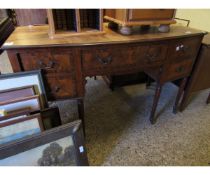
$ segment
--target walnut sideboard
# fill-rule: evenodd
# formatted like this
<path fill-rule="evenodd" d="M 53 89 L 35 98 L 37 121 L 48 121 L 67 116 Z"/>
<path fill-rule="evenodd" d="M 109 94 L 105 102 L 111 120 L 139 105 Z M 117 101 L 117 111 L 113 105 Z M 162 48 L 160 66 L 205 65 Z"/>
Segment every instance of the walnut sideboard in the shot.
<path fill-rule="evenodd" d="M 178 79 L 182 79 L 182 85 L 179 89 L 174 109 L 175 109 L 181 95 L 186 82 L 186 78 L 190 75 L 192 67 L 195 61 L 202 40 L 205 33 L 201 31 L 181 26 L 172 25 L 170 33 L 158 33 L 157 29 L 153 27 L 146 31 L 142 31 L 138 28 L 134 29 L 133 35 L 129 36 L 123 36 L 116 31 L 110 30 L 105 23 L 104 26 L 105 34 L 97 36 L 93 35 L 55 39 L 49 39 L 48 34 L 48 26 L 39 26 L 17 27 L 1 48 L 7 51 L 14 72 L 26 71 L 38 69 L 43 69 L 44 73 L 44 77 L 46 80 L 47 96 L 49 100 L 54 100 L 70 98 L 74 98 L 78 99 L 80 118 L 84 121 L 84 117 L 83 98 L 85 94 L 85 76 L 108 75 L 117 75 L 136 72 L 143 71 L 152 77 L 157 81 L 157 86 L 150 118 L 151 123 L 155 123 L 157 118 L 155 112 L 163 83 Z"/>

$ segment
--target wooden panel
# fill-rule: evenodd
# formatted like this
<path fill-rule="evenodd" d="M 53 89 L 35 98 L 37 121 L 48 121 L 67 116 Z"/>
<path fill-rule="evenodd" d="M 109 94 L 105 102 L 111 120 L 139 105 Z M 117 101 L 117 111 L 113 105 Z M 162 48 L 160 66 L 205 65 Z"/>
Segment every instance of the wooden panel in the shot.
<path fill-rule="evenodd" d="M 17 27 L 7 40 L 5 44 L 1 47 L 4 49 L 26 48 L 29 47 L 50 47 L 71 46 L 75 46 L 98 45 L 102 45 L 114 43 L 116 44 L 123 43 L 131 43 L 151 41 L 166 40 L 177 38 L 194 36 L 198 35 L 203 36 L 205 32 L 198 30 L 182 26 L 176 26 L 178 25 L 171 26 L 170 32 L 166 33 L 158 33 L 157 30 L 152 27 L 147 32 L 143 32 L 139 30 L 138 31 L 134 31 L 133 35 L 129 36 L 124 36 L 107 28 L 107 23 L 104 27 L 106 33 L 103 35 L 89 35 L 77 37 L 71 37 L 52 39 L 49 38 L 48 33 L 49 26 L 34 26 L 30 28 L 28 27 Z M 11 42 L 13 44 L 6 44 Z M 19 37 L 23 35 L 25 37 Z"/>
<path fill-rule="evenodd" d="M 172 19 L 174 14 L 174 10 L 172 9 L 130 9 L 128 13 L 128 20 L 130 21 L 147 20 L 157 20 Z"/>
<path fill-rule="evenodd" d="M 149 66 L 157 65 L 160 61 L 165 59 L 167 49 L 167 45 L 161 44 L 147 44 L 143 45 L 139 44 L 141 45 L 132 45 L 128 47 L 129 46 L 118 45 L 106 47 L 98 47 L 86 49 L 83 49 L 82 54 L 82 64 L 85 74 L 91 74 L 94 72 L 99 72 L 100 74 L 109 73 L 114 73 L 118 71 L 125 71 L 130 69 L 139 68 L 146 66 L 151 67 Z M 89 52 L 90 49 L 95 51 L 93 52 Z"/>
<path fill-rule="evenodd" d="M 46 83 L 46 89 L 48 100 L 64 99 L 67 98 L 76 97 L 77 93 L 76 88 L 76 80 L 72 77 L 75 77 L 71 75 L 73 74 L 62 73 L 64 74 L 47 74 L 45 75 Z"/>
<path fill-rule="evenodd" d="M 104 16 L 108 16 L 114 18 L 115 18 L 116 10 L 114 9 L 104 9 Z"/>
<path fill-rule="evenodd" d="M 125 9 L 116 9 L 115 15 L 115 19 L 122 21 L 127 21 L 127 10 Z"/>
<path fill-rule="evenodd" d="M 18 26 L 35 25 L 37 25 L 46 24 L 47 18 L 47 14 L 45 9 L 15 9 L 15 11 L 17 23 Z"/>
<path fill-rule="evenodd" d="M 195 66 L 193 70 L 193 74 L 191 76 L 190 91 L 193 92 L 205 89 L 210 88 L 210 79 L 208 75 L 210 75 L 210 67 L 209 69 L 210 61 L 210 48 L 204 45 L 203 45 L 200 50 L 199 56 Z"/>

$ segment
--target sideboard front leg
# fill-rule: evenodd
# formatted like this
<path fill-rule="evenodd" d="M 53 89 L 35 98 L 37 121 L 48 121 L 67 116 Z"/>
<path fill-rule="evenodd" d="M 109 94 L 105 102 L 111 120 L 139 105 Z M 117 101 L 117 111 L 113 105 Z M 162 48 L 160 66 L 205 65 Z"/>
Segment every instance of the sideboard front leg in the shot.
<path fill-rule="evenodd" d="M 83 130 L 84 134 L 84 137 L 86 135 L 85 128 L 84 112 L 84 102 L 83 98 L 81 99 L 79 99 L 77 100 L 78 108 L 79 119 L 81 119 L 82 123 Z"/>
<path fill-rule="evenodd" d="M 210 102 L 210 92 L 206 102 L 208 105 Z"/>
<path fill-rule="evenodd" d="M 173 113 L 176 114 L 177 112 L 180 99 L 184 91 L 185 86 L 187 81 L 187 78 L 186 77 L 182 79 L 178 92 L 176 98 L 175 103 L 173 109 Z"/>
<path fill-rule="evenodd" d="M 161 93 L 162 85 L 158 83 L 156 87 L 155 96 L 154 97 L 153 104 L 150 116 L 150 120 L 151 124 L 155 124 L 157 119 L 157 115 L 156 117 L 155 114 L 157 106 L 159 99 Z"/>

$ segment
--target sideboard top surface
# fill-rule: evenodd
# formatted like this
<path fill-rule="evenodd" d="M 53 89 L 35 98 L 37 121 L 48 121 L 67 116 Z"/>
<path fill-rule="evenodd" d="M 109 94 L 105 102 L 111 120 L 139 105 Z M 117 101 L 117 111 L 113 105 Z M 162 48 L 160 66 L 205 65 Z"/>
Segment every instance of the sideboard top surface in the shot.
<path fill-rule="evenodd" d="M 78 46 L 99 45 L 110 44 L 131 43 L 153 41 L 165 40 L 176 38 L 192 36 L 197 35 L 202 35 L 206 32 L 200 30 L 194 29 L 187 27 L 175 25 L 171 25 L 171 30 L 167 33 L 159 33 L 156 27 L 151 27 L 150 30 L 145 31 L 141 32 L 139 28 L 134 28 L 133 34 L 129 36 L 124 36 L 120 34 L 116 31 L 114 31 L 108 28 L 106 22 L 104 25 L 105 34 L 101 35 L 94 35 L 74 36 L 62 38 L 50 39 L 48 35 L 48 31 L 49 27 L 48 25 L 38 26 L 29 26 L 17 27 L 15 30 L 6 41 L 2 47 L 5 50 L 9 49 L 22 48 L 40 47 L 73 46 Z"/>

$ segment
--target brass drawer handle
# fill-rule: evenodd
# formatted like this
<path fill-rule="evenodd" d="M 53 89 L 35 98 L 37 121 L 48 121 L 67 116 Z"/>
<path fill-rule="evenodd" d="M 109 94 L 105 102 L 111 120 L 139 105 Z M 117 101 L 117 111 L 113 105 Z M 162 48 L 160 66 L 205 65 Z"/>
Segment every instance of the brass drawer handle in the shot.
<path fill-rule="evenodd" d="M 176 68 L 176 72 L 179 73 L 180 73 L 184 71 L 184 67 L 180 66 L 181 67 Z"/>
<path fill-rule="evenodd" d="M 54 68 L 55 62 L 51 61 L 50 61 L 47 65 L 40 60 L 39 59 L 38 63 L 40 67 L 41 68 L 46 69 L 50 69 Z"/>
<path fill-rule="evenodd" d="M 111 63 L 112 62 L 112 58 L 113 57 L 109 56 L 105 58 L 101 58 L 98 56 L 96 56 L 96 58 L 101 64 L 106 65 Z"/>
<path fill-rule="evenodd" d="M 158 54 L 154 55 L 148 54 L 146 54 L 146 59 L 147 57 L 148 62 L 154 61 L 158 56 Z"/>
<path fill-rule="evenodd" d="M 51 92 L 56 93 L 58 93 L 60 91 L 60 87 L 56 86 L 55 86 L 54 90 Z"/>

